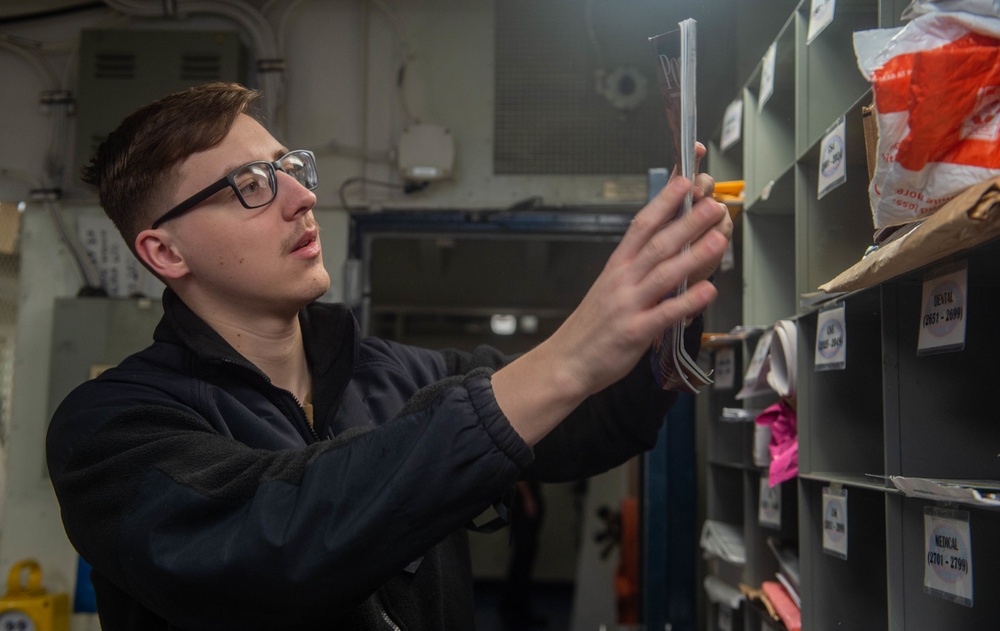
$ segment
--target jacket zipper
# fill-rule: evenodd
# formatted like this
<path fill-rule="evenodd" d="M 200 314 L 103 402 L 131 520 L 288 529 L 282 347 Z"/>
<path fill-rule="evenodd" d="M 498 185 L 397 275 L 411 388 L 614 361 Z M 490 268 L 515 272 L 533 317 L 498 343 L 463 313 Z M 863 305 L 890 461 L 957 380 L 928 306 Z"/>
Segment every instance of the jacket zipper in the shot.
<path fill-rule="evenodd" d="M 321 440 L 314 427 L 308 423 L 304 408 L 295 395 L 287 390 L 273 385 L 263 372 L 253 365 L 243 361 L 235 360 L 231 358 L 221 358 L 222 362 L 237 366 L 249 370 L 261 377 L 273 388 L 278 391 L 288 395 L 295 402 L 300 414 L 301 418 L 306 424 L 312 435 L 317 441 Z M 380 601 L 379 613 L 383 621 L 391 631 L 403 631 L 401 627 L 392 620 L 385 608 Z"/>
<path fill-rule="evenodd" d="M 402 628 L 392 620 L 387 611 L 385 605 L 384 597 L 381 592 L 376 592 L 376 601 L 378 605 L 378 610 L 381 617 L 384 622 L 391 631 L 402 631 Z"/>
<path fill-rule="evenodd" d="M 281 392 L 287 393 L 296 404 L 300 413 L 301 419 L 305 423 L 314 439 L 318 442 L 321 440 L 318 433 L 315 428 L 313 423 L 309 422 L 303 405 L 294 394 L 287 390 L 280 388 L 275 388 Z"/>
<path fill-rule="evenodd" d="M 305 424 L 313 437 L 318 443 L 321 439 L 313 425 L 308 422 L 304 408 L 298 398 L 288 390 L 275 386 L 266 375 L 257 367 L 247 362 L 226 357 L 222 357 L 220 361 L 232 365 L 248 370 L 262 378 L 267 385 L 281 393 L 286 394 L 294 401 L 299 411 L 301 419 Z"/>
<path fill-rule="evenodd" d="M 380 608 L 380 613 L 383 620 L 388 626 L 392 631 L 402 631 L 400 627 L 393 622 L 384 608 Z"/>

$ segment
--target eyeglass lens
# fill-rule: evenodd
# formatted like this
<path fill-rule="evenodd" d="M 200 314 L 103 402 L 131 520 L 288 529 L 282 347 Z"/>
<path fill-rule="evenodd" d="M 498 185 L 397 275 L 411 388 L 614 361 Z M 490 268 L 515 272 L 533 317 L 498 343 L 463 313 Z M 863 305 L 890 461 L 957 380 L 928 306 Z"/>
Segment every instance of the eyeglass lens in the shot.
<path fill-rule="evenodd" d="M 294 151 L 287 154 L 274 164 L 261 162 L 248 164 L 233 174 L 232 178 L 236 188 L 245 206 L 252 208 L 263 206 L 274 198 L 277 186 L 274 168 L 275 164 L 284 172 L 296 179 L 301 185 L 311 190 L 317 187 L 318 178 L 315 161 L 311 154 L 305 151 Z"/>
<path fill-rule="evenodd" d="M 238 192 L 245 205 L 252 208 L 262 206 L 273 200 L 275 188 L 274 183 L 275 176 L 273 168 L 267 164 L 257 163 L 246 166 L 233 175 L 233 179 Z"/>
<path fill-rule="evenodd" d="M 301 185 L 311 190 L 317 187 L 318 181 L 317 171 L 315 161 L 311 153 L 304 151 L 294 151 L 281 158 L 280 165 L 281 170 L 295 178 Z"/>

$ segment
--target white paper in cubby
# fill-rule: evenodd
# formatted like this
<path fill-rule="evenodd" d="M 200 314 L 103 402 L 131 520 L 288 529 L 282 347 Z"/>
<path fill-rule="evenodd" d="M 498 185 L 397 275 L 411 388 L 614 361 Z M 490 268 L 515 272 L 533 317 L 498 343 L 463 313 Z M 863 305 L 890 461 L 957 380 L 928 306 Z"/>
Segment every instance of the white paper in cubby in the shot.
<path fill-rule="evenodd" d="M 774 330 L 770 329 L 762 334 L 758 341 L 743 380 L 743 385 L 735 398 L 739 400 L 767 393 L 774 394 L 773 390 L 767 382 L 767 374 L 769 370 L 769 353 Z"/>

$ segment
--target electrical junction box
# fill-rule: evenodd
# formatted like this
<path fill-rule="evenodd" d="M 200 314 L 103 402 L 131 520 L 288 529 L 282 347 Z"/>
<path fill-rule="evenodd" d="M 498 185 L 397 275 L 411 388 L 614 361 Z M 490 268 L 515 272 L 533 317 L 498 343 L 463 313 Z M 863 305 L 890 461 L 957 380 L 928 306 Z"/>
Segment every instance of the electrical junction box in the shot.
<path fill-rule="evenodd" d="M 163 314 L 162 300 L 147 298 L 65 297 L 55 299 L 54 306 L 51 344 L 48 418 L 50 418 L 66 396 L 76 387 L 152 343 L 153 333 Z M 49 480 L 48 469 L 43 457 L 40 466 L 43 479 Z"/>
<path fill-rule="evenodd" d="M 450 178 L 453 172 L 455 151 L 453 137 L 448 129 L 434 124 L 418 124 L 404 130 L 397 145 L 397 162 L 400 173 L 404 179 L 412 181 L 429 181 Z"/>
<path fill-rule="evenodd" d="M 76 100 L 76 143 L 74 159 L 75 173 L 87 164 L 99 145 L 124 118 L 140 107 L 162 96 L 193 86 L 216 81 L 246 82 L 246 53 L 237 33 L 226 31 L 101 29 L 86 29 L 81 32 L 78 89 Z"/>

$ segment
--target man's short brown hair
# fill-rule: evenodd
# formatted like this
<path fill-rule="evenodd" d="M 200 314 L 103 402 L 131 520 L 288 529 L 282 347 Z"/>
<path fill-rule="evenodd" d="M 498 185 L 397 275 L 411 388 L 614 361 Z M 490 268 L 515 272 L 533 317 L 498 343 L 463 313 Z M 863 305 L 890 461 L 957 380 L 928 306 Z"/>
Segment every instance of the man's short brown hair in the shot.
<path fill-rule="evenodd" d="M 156 216 L 168 210 L 169 192 L 175 184 L 178 164 L 190 155 L 213 147 L 225 138 L 240 113 L 256 116 L 251 107 L 259 97 L 259 92 L 234 83 L 209 83 L 165 96 L 141 108 L 126 118 L 100 146 L 89 164 L 82 171 L 82 181 L 98 188 L 100 203 L 134 254 L 136 235 L 151 225 Z"/>

